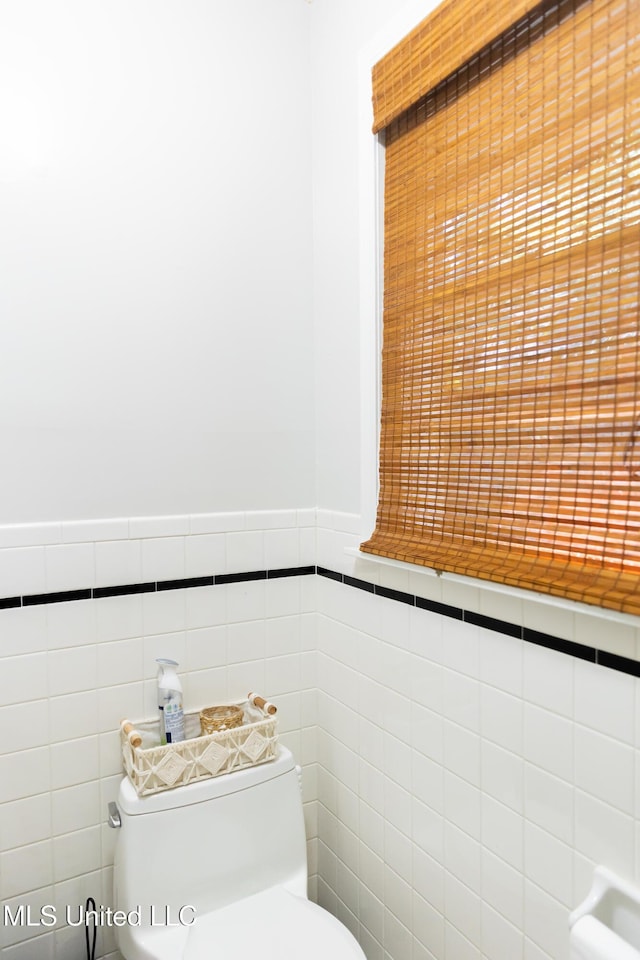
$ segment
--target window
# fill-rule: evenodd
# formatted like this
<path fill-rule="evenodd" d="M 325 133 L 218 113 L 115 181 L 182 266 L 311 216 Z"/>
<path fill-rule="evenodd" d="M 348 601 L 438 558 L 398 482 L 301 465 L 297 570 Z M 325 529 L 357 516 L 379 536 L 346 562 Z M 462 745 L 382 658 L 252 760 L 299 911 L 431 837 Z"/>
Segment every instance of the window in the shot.
<path fill-rule="evenodd" d="M 634 0 L 555 0 L 551 2 L 448 0 L 374 68 L 375 131 L 383 132 L 385 144 L 384 302 L 379 497 L 376 528 L 363 551 L 640 614 L 640 319 L 640 5 Z"/>

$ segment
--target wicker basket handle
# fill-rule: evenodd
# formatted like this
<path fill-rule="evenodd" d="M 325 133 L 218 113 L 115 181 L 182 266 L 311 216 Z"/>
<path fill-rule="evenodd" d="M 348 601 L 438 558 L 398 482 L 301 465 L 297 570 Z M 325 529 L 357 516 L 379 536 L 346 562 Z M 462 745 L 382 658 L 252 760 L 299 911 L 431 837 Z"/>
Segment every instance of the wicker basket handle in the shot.
<path fill-rule="evenodd" d="M 277 707 L 254 692 L 250 692 L 247 698 L 249 702 L 269 715 L 274 715 L 277 711 Z"/>
<path fill-rule="evenodd" d="M 125 719 L 121 720 L 121 728 L 123 732 L 127 737 L 131 746 L 134 747 L 140 747 L 142 743 L 142 737 L 138 731 L 134 727 L 132 723 Z"/>

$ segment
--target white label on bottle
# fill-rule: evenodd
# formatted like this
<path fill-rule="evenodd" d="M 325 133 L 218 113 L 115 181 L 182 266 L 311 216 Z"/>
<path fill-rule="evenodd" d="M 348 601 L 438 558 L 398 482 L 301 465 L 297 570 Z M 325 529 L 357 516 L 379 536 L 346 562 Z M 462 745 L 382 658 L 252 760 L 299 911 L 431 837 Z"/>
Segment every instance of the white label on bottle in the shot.
<path fill-rule="evenodd" d="M 164 725 L 167 743 L 174 743 L 183 741 L 185 739 L 184 728 L 184 717 L 182 705 L 180 701 L 173 700 L 165 703 L 163 713 Z"/>

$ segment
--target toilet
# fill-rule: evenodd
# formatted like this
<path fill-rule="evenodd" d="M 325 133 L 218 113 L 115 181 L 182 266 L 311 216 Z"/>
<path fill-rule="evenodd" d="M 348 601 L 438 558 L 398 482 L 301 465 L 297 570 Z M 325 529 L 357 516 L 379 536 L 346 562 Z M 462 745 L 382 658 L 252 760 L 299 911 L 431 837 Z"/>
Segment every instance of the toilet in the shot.
<path fill-rule="evenodd" d="M 288 749 L 280 745 L 273 761 L 140 798 L 127 777 L 120 785 L 116 811 L 112 808 L 111 824 L 119 826 L 114 858 L 114 931 L 118 948 L 125 960 L 244 960 L 253 955 L 268 960 L 365 960 L 365 955 L 350 932 L 337 919 L 307 898 L 307 862 L 301 791 L 301 773 Z"/>

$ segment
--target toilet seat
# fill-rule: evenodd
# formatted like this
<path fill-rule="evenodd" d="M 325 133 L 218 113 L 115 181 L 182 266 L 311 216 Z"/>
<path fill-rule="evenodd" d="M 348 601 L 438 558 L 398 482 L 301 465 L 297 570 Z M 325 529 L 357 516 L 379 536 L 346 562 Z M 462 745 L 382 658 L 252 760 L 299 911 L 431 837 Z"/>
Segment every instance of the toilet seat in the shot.
<path fill-rule="evenodd" d="M 356 940 L 343 924 L 316 904 L 281 887 L 274 887 L 212 912 L 199 915 L 193 925 L 179 929 L 136 931 L 132 939 L 137 942 L 130 956 L 132 960 L 217 960 L 245 960 L 253 955 L 263 960 L 327 960 L 365 960 L 365 956 Z"/>
<path fill-rule="evenodd" d="M 243 960 L 254 955 L 263 960 L 298 960 L 302 956 L 308 960 L 366 960 L 357 941 L 342 923 L 315 903 L 279 887 L 268 890 L 247 898 L 200 918 L 190 931 L 183 960 L 210 960 L 214 957 L 223 957 L 227 960 Z"/>

